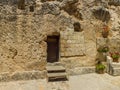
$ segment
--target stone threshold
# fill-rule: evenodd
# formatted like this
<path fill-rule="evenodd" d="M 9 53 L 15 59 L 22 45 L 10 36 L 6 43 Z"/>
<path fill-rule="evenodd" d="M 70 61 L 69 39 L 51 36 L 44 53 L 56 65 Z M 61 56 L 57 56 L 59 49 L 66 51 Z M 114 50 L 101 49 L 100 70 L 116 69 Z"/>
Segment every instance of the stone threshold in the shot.
<path fill-rule="evenodd" d="M 90 66 L 92 67 L 78 67 L 71 69 L 67 70 L 67 73 L 72 76 L 75 75 L 80 75 L 84 74 L 95 73 L 95 66 Z"/>
<path fill-rule="evenodd" d="M 0 82 L 6 82 L 13 81 L 28 80 L 44 79 L 47 77 L 47 71 L 45 70 L 41 71 L 37 70 L 39 71 L 34 70 L 32 71 L 20 71 L 11 73 L 7 72 L 3 73 L 0 74 Z M 84 74 L 95 73 L 95 67 L 77 67 L 73 69 L 67 69 L 67 74 L 71 76 L 74 75 L 80 75 Z"/>

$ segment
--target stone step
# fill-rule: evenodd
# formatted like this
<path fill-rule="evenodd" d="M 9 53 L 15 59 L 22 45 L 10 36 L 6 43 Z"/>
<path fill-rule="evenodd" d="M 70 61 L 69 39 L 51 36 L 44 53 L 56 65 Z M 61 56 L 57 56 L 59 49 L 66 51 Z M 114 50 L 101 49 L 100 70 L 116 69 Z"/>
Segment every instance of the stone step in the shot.
<path fill-rule="evenodd" d="M 47 76 L 50 77 L 62 77 L 67 76 L 67 73 L 65 72 L 61 73 L 48 73 Z"/>
<path fill-rule="evenodd" d="M 58 77 L 60 78 L 48 78 L 48 82 L 59 81 L 68 81 L 68 78 L 66 77 L 60 77 L 62 78 Z"/>
<path fill-rule="evenodd" d="M 52 63 L 47 63 L 47 66 L 61 66 L 63 65 L 59 62 L 56 62 Z"/>
<path fill-rule="evenodd" d="M 112 75 L 116 76 L 120 75 L 120 67 L 118 68 L 113 68 L 112 73 Z"/>
<path fill-rule="evenodd" d="M 47 73 L 48 82 L 49 81 L 64 81 L 68 80 L 67 76 L 68 78 L 65 67 L 59 62 L 54 62 L 56 63 L 48 63 L 46 67 Z"/>
<path fill-rule="evenodd" d="M 59 72 L 65 72 L 66 71 L 64 67 L 62 66 L 46 66 L 46 69 L 48 73 Z"/>
<path fill-rule="evenodd" d="M 120 67 L 120 63 L 113 62 L 111 63 L 112 67 L 119 68 Z"/>
<path fill-rule="evenodd" d="M 64 81 L 68 80 L 67 75 L 67 73 L 65 72 L 63 73 L 49 73 L 47 74 L 48 78 L 48 81 Z"/>

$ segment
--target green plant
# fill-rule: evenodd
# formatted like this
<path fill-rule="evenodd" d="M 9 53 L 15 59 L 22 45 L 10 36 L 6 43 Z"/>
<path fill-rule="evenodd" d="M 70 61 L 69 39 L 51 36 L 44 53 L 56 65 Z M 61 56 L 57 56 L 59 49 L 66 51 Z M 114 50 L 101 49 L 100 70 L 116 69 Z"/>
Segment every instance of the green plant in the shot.
<path fill-rule="evenodd" d="M 101 61 L 98 61 L 96 65 L 96 72 L 100 74 L 103 74 L 105 70 L 105 65 L 102 64 Z"/>
<path fill-rule="evenodd" d="M 120 57 L 120 53 L 116 52 L 111 53 L 110 51 L 111 58 L 112 57 L 114 59 L 118 59 Z"/>
<path fill-rule="evenodd" d="M 118 62 L 118 60 L 120 57 L 120 53 L 118 52 L 110 52 L 111 57 L 113 58 L 113 62 Z"/>
<path fill-rule="evenodd" d="M 109 51 L 109 48 L 106 46 L 102 46 L 104 47 L 99 47 L 97 51 L 103 53 L 105 53 Z"/>
<path fill-rule="evenodd" d="M 101 64 L 97 64 L 96 66 L 96 70 L 104 70 L 105 69 L 105 65 Z"/>

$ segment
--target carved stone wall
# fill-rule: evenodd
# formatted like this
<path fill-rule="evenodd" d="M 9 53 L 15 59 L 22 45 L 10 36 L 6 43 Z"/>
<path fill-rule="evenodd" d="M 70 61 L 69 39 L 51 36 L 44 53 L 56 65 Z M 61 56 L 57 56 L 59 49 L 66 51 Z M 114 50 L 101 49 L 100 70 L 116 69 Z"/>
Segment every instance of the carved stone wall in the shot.
<path fill-rule="evenodd" d="M 108 23 L 110 26 L 110 34 L 108 38 L 110 40 L 109 44 L 110 48 L 114 42 L 115 45 L 115 46 L 118 45 L 120 37 L 120 18 L 119 20 L 120 14 L 120 7 L 112 5 L 112 6 L 108 5 L 107 2 L 102 0 L 102 2 L 96 2 L 96 0 L 63 0 L 57 1 L 59 0 L 49 0 L 41 2 L 41 0 L 25 0 L 25 10 L 18 9 L 18 0 L 9 0 L 9 3 L 7 0 L 3 0 L 1 1 L 0 2 L 0 72 L 12 72 L 19 71 L 40 70 L 44 70 L 47 62 L 46 60 L 47 58 L 47 45 L 46 41 L 48 36 L 54 35 L 55 33 L 59 33 L 60 35 L 60 59 L 59 61 L 63 63 L 68 68 L 72 68 L 84 66 L 94 66 L 97 53 L 97 47 L 105 41 L 101 35 L 101 33 L 102 21 L 96 18 L 95 17 L 93 12 L 94 10 L 102 5 L 110 13 L 110 17 Z M 82 30 L 78 31 L 79 32 L 74 31 L 74 24 L 75 22 L 79 22 Z M 72 14 L 68 12 L 71 7 L 69 7 L 68 3 L 72 4 L 74 6 L 75 3 L 75 13 L 72 13 Z M 33 9 L 35 10 L 31 12 L 30 7 L 31 5 Z M 111 40 L 115 39 L 113 43 Z M 97 39 L 100 38 L 102 39 Z"/>

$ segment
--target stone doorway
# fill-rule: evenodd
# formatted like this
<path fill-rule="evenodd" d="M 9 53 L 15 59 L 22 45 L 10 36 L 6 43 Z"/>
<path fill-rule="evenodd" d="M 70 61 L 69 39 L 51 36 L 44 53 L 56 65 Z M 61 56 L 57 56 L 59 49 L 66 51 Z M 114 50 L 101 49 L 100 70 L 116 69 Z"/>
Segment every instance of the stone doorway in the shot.
<path fill-rule="evenodd" d="M 58 62 L 59 58 L 59 36 L 48 36 L 47 39 L 47 62 L 54 63 L 54 62 Z"/>

